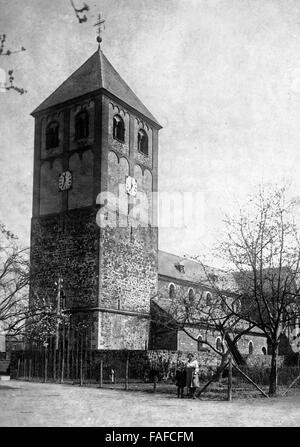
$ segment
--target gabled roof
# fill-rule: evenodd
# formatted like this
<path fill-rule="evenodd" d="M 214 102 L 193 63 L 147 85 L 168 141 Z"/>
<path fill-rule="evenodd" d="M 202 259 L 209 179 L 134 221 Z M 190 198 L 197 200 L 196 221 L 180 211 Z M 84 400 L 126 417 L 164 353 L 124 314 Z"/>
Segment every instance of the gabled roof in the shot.
<path fill-rule="evenodd" d="M 91 57 L 64 82 L 44 101 L 31 113 L 34 114 L 77 97 L 96 91 L 100 89 L 104 89 L 149 119 L 160 127 L 161 127 L 156 119 L 144 105 L 121 77 L 108 60 L 101 50 L 95 52 Z"/>
<path fill-rule="evenodd" d="M 201 263 L 191 259 L 181 257 L 164 251 L 159 250 L 158 257 L 158 271 L 159 275 L 164 276 L 182 281 L 189 281 L 210 287 L 211 283 L 208 275 L 214 275 L 214 283 L 219 289 L 224 291 L 227 290 L 232 292 L 237 291 L 238 287 L 234 277 L 232 273 L 228 273 L 223 270 L 201 264 Z M 181 269 L 177 267 L 180 265 L 184 267 Z"/>

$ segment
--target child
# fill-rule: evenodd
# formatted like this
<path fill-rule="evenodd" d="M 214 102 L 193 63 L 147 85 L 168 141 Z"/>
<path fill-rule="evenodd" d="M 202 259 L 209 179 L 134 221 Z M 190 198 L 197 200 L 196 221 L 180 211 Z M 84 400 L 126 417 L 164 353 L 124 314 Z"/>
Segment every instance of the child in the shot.
<path fill-rule="evenodd" d="M 184 363 L 180 363 L 176 371 L 175 377 L 177 389 L 177 395 L 178 399 L 179 397 L 183 398 L 184 390 L 185 385 L 186 387 L 186 372 Z"/>

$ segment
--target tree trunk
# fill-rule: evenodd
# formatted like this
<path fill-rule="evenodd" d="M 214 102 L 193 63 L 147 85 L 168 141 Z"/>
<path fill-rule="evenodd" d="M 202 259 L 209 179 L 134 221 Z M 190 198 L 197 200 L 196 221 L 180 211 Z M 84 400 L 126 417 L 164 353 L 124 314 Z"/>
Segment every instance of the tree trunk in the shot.
<path fill-rule="evenodd" d="M 269 395 L 272 396 L 276 396 L 277 392 L 277 361 L 278 349 L 278 345 L 272 347 L 271 367 L 271 369 L 269 379 Z"/>
<path fill-rule="evenodd" d="M 246 366 L 246 361 L 242 356 L 238 348 L 237 343 L 234 343 L 229 333 L 226 333 L 225 336 L 225 340 L 230 351 L 234 360 L 235 360 L 236 364 L 242 366 Z"/>
<path fill-rule="evenodd" d="M 224 365 L 227 363 L 230 352 L 228 349 L 227 352 L 223 353 L 222 356 L 221 363 L 217 370 L 216 375 L 216 381 L 219 382 L 221 381 Z"/>

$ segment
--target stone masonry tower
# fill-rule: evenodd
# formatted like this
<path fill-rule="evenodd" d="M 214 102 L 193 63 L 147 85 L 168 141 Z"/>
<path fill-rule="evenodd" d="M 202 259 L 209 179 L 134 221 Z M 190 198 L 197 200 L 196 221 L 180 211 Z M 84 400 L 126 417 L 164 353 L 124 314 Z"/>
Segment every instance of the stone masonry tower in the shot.
<path fill-rule="evenodd" d="M 150 299 L 157 293 L 157 264 L 158 240 L 155 203 L 151 193 L 157 191 L 158 147 L 158 132 L 161 126 L 114 69 L 100 48 L 32 113 L 35 120 L 34 169 L 33 192 L 33 211 L 31 235 L 31 262 L 35 275 L 31 285 L 31 304 L 37 294 L 55 303 L 57 292 L 55 281 L 62 278 L 67 307 L 75 318 L 87 313 L 92 316 L 92 347 L 100 349 L 145 349 L 148 345 Z M 141 225 L 141 214 L 136 212 L 137 206 L 142 202 L 141 197 L 146 198 L 150 208 L 146 212 L 147 219 Z"/>

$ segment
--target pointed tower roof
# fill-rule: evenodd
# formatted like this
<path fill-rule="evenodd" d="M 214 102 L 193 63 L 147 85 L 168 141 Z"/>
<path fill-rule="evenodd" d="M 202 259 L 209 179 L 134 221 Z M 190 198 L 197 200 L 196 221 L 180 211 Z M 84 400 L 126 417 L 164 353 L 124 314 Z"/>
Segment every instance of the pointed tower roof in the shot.
<path fill-rule="evenodd" d="M 143 104 L 111 64 L 101 50 L 96 52 L 64 82 L 44 101 L 32 112 L 33 115 L 46 109 L 100 89 L 104 89 L 150 120 L 158 126 L 161 127 L 157 120 Z"/>

